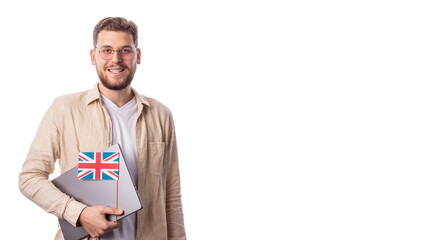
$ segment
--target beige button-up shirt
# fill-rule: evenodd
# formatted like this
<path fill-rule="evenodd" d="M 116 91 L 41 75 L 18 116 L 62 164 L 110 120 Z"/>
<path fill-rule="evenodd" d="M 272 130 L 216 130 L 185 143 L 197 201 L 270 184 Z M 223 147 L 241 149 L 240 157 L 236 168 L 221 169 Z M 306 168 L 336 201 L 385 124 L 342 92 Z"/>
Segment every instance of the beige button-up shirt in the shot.
<path fill-rule="evenodd" d="M 58 159 L 62 174 L 76 166 L 78 153 L 100 151 L 112 146 L 112 126 L 109 114 L 101 102 L 99 90 L 97 84 L 93 89 L 60 97 L 55 100 L 46 113 L 41 123 L 33 141 L 19 177 L 19 186 L 22 193 L 46 211 L 64 219 L 76 226 L 79 216 L 85 205 L 64 194 L 49 181 L 48 176 L 53 173 L 55 164 Z M 183 217 L 180 186 L 180 180 L 174 124 L 172 116 L 168 108 L 153 99 L 142 96 L 132 89 L 138 104 L 138 116 L 136 124 L 136 134 L 138 177 L 137 188 L 144 207 L 137 214 L 137 239 L 148 240 L 181 240 L 186 239 Z M 63 239 L 60 229 L 55 239 Z"/>

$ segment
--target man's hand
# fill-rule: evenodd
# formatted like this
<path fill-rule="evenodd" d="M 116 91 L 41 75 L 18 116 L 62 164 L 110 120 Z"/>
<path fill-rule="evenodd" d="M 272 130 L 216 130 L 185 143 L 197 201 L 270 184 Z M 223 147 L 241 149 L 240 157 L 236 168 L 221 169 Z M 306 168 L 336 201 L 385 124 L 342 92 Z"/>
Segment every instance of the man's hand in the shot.
<path fill-rule="evenodd" d="M 119 227 L 119 222 L 115 223 L 111 222 L 106 219 L 106 214 L 117 215 L 122 215 L 123 211 L 118 209 L 102 206 L 93 206 L 91 207 L 85 207 L 80 216 L 78 221 L 90 235 L 92 237 L 99 237 L 106 233 L 110 232 L 114 229 Z"/>

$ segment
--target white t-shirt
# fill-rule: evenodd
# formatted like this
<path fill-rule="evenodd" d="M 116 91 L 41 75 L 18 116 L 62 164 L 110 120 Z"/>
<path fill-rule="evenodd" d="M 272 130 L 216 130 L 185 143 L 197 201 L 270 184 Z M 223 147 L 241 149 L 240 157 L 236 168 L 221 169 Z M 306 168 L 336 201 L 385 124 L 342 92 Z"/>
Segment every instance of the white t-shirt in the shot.
<path fill-rule="evenodd" d="M 138 110 L 136 98 L 133 98 L 126 104 L 120 108 L 106 97 L 101 95 L 102 104 L 105 106 L 110 116 L 112 124 L 112 144 L 120 144 L 123 156 L 132 177 L 135 183 L 137 182 L 137 159 L 136 136 L 136 125 Z M 107 240 L 128 240 L 136 238 L 136 214 L 134 213 L 120 220 L 119 219 L 120 227 L 105 235 L 100 239 Z"/>

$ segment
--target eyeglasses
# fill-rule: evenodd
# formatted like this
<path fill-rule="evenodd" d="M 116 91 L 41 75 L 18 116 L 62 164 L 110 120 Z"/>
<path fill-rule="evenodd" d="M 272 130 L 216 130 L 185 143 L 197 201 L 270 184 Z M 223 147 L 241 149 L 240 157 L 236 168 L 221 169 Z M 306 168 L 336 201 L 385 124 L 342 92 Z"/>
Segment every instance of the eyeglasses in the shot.
<path fill-rule="evenodd" d="M 123 59 L 131 59 L 135 52 L 133 48 L 129 47 L 125 47 L 116 50 L 109 47 L 103 47 L 101 48 L 100 48 L 98 52 L 99 52 L 101 57 L 106 60 L 109 60 L 113 58 L 114 52 L 118 52 L 119 56 Z"/>

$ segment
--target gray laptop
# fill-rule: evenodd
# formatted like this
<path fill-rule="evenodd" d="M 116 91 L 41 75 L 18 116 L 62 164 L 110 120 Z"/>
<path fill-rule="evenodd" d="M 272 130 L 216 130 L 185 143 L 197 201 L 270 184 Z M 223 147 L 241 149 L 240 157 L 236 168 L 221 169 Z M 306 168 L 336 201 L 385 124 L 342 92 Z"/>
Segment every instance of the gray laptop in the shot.
<path fill-rule="evenodd" d="M 116 180 L 86 180 L 78 179 L 78 166 L 76 166 L 53 180 L 52 179 L 53 184 L 63 192 L 81 202 L 89 206 L 94 206 L 98 205 L 111 207 L 115 208 L 116 202 Z M 131 177 L 121 151 L 119 144 L 116 144 L 104 150 L 104 152 L 120 152 L 119 167 L 118 194 L 118 209 L 124 210 L 124 215 L 118 216 L 118 220 L 123 218 L 141 209 L 142 207 L 142 203 L 138 195 L 136 187 Z M 88 234 L 83 227 L 75 227 L 65 220 L 60 218 L 59 219 L 60 226 L 64 236 L 65 240 L 75 240 L 80 239 L 88 235 Z M 108 214 L 107 219 L 113 222 L 115 221 L 115 216 Z"/>

